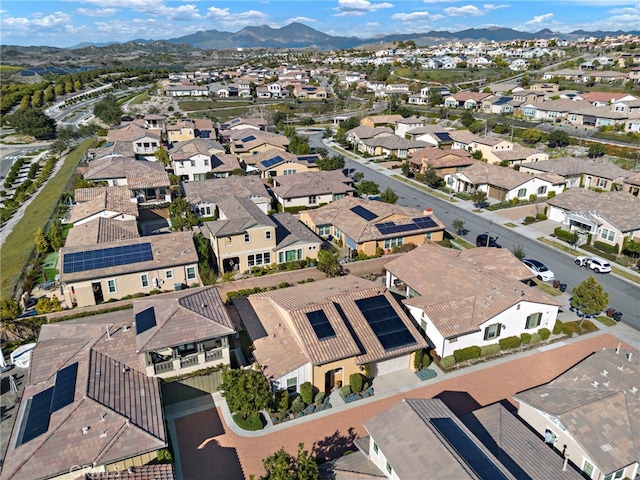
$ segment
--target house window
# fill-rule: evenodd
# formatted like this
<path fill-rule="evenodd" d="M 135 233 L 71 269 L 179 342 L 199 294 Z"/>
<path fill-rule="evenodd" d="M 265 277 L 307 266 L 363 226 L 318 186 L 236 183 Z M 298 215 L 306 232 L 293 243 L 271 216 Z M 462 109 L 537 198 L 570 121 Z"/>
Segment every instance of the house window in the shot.
<path fill-rule="evenodd" d="M 186 343 L 188 344 L 180 345 L 178 347 L 178 352 L 181 356 L 186 355 L 197 352 L 197 347 L 195 343 Z"/>
<path fill-rule="evenodd" d="M 541 313 L 535 313 L 533 314 L 528 316 L 526 321 L 526 325 L 525 328 L 527 329 L 534 328 L 540 325 L 541 319 Z"/>
<path fill-rule="evenodd" d="M 612 230 L 608 230 L 610 229 L 603 228 L 600 235 L 601 238 L 608 241 L 613 242 L 615 238 L 615 232 Z"/>
<path fill-rule="evenodd" d="M 607 187 L 606 186 L 607 182 L 605 179 L 598 179 L 597 182 L 597 186 L 601 188 Z"/>
<path fill-rule="evenodd" d="M 322 225 L 317 227 L 319 236 L 326 236 L 330 234 L 330 225 Z"/>
<path fill-rule="evenodd" d="M 246 243 L 250 242 L 250 234 L 247 232 L 245 232 L 244 237 L 244 242 Z"/>
<path fill-rule="evenodd" d="M 296 173 L 296 169 L 286 169 L 283 171 L 283 175 L 291 175 Z"/>
<path fill-rule="evenodd" d="M 345 197 L 345 194 L 334 194 L 333 197 L 334 202 L 336 200 L 337 200 L 341 199 Z"/>
<path fill-rule="evenodd" d="M 614 473 L 608 475 L 604 477 L 604 480 L 613 480 L 620 479 L 622 478 L 624 473 L 624 469 L 622 469 Z"/>
<path fill-rule="evenodd" d="M 191 266 L 193 267 L 187 267 L 186 272 L 187 270 L 187 279 L 190 280 L 194 279 L 196 278 L 196 274 L 195 267 Z"/>
<path fill-rule="evenodd" d="M 117 293 L 116 280 L 114 279 L 108 279 L 107 282 L 108 293 L 113 294 L 113 293 Z"/>
<path fill-rule="evenodd" d="M 385 249 L 389 249 L 395 246 L 399 246 L 403 244 L 403 237 L 394 237 L 396 238 L 385 239 L 384 242 L 384 247 Z"/>
<path fill-rule="evenodd" d="M 594 467 L 589 461 L 585 460 L 584 463 L 583 469 L 582 469 L 585 474 L 588 475 L 588 478 L 592 478 Z"/>
<path fill-rule="evenodd" d="M 373 449 L 376 454 L 380 453 L 379 452 L 379 448 L 378 446 L 374 441 L 373 445 Z"/>
<path fill-rule="evenodd" d="M 267 253 L 263 253 L 248 255 L 248 263 L 249 267 L 260 265 L 267 265 L 271 263 L 270 256 L 270 252 L 265 252 Z"/>
<path fill-rule="evenodd" d="M 387 460 L 386 465 L 386 469 L 389 474 L 392 474 L 393 469 L 392 468 L 389 462 Z"/>
<path fill-rule="evenodd" d="M 335 235 L 336 239 L 341 240 L 343 237 L 343 232 L 337 228 L 334 227 L 334 237 Z"/>
<path fill-rule="evenodd" d="M 547 191 L 547 186 L 540 186 L 539 188 L 538 186 L 537 193 L 538 195 L 542 195 L 546 193 Z"/>
<path fill-rule="evenodd" d="M 521 198 L 526 196 L 526 188 L 520 188 L 517 193 L 517 197 Z"/>
<path fill-rule="evenodd" d="M 484 335 L 484 340 L 489 340 L 495 338 L 497 338 L 500 334 L 501 325 L 497 323 L 495 324 L 489 325 L 489 326 L 485 328 Z"/>
<path fill-rule="evenodd" d="M 266 240 L 270 240 L 272 236 L 272 232 L 270 231 L 266 231 L 265 234 L 265 238 Z"/>
<path fill-rule="evenodd" d="M 293 250 L 289 250 L 284 252 L 278 252 L 278 263 L 284 263 L 303 259 L 303 253 L 302 249 L 297 249 Z"/>
<path fill-rule="evenodd" d="M 204 164 L 205 166 L 209 166 L 209 159 L 204 159 Z"/>
<path fill-rule="evenodd" d="M 191 160 L 190 163 L 191 167 L 195 167 L 196 165 L 196 164 L 195 160 Z"/>
<path fill-rule="evenodd" d="M 290 393 L 295 393 L 297 390 L 297 377 L 295 377 L 293 378 L 287 379 L 287 391 Z"/>
<path fill-rule="evenodd" d="M 141 278 L 141 283 L 143 288 L 148 288 L 149 286 L 149 278 L 148 274 L 142 274 L 140 278 Z"/>
<path fill-rule="evenodd" d="M 165 274 L 166 279 L 174 279 L 173 270 L 167 270 L 166 269 Z"/>
<path fill-rule="evenodd" d="M 311 204 L 316 204 L 318 200 L 316 195 L 312 195 L 308 197 L 308 203 Z"/>

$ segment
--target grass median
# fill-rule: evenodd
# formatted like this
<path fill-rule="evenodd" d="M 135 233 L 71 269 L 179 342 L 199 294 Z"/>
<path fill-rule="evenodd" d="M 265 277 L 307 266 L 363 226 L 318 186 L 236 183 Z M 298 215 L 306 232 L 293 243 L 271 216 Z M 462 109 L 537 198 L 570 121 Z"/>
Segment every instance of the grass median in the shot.
<path fill-rule="evenodd" d="M 15 288 L 20 279 L 23 270 L 33 254 L 35 233 L 39 228 L 43 228 L 54 212 L 60 198 L 69 180 L 73 174 L 83 155 L 93 142 L 93 138 L 84 142 L 65 157 L 63 165 L 54 177 L 50 178 L 45 185 L 36 195 L 31 203 L 26 209 L 22 218 L 18 221 L 2 246 L 0 254 L 0 263 L 2 271 L 1 282 L 1 298 L 8 298 L 14 294 Z"/>

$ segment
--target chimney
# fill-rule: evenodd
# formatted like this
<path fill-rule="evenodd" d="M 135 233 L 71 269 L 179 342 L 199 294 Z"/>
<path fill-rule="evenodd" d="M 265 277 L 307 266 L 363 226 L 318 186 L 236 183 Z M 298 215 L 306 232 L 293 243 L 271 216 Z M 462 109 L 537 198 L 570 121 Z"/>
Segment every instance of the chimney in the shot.
<path fill-rule="evenodd" d="M 424 207 L 423 214 L 426 215 L 432 215 L 433 213 L 433 209 L 428 207 L 426 207 L 425 209 Z"/>

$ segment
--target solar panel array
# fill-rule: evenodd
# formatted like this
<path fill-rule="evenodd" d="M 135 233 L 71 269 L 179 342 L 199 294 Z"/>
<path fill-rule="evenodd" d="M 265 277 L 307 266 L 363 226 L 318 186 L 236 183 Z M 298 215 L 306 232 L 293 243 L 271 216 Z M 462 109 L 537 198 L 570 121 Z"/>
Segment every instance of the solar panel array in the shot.
<path fill-rule="evenodd" d="M 310 163 L 314 163 L 316 162 L 318 158 L 317 155 L 304 155 L 302 156 L 297 156 L 298 160 L 303 161 Z"/>
<path fill-rule="evenodd" d="M 250 135 L 241 139 L 241 142 L 245 143 L 256 139 L 256 137 L 252 135 Z"/>
<path fill-rule="evenodd" d="M 275 156 L 275 157 L 265 160 L 264 160 L 260 162 L 263 166 L 267 168 L 272 166 L 285 160 L 280 156 Z"/>
<path fill-rule="evenodd" d="M 152 248 L 150 243 L 143 243 L 141 244 L 129 245 L 71 253 L 67 253 L 63 255 L 63 270 L 66 274 L 102 268 L 106 268 L 114 266 L 124 265 L 153 260 Z"/>
<path fill-rule="evenodd" d="M 135 313 L 135 318 L 136 334 L 140 334 L 156 326 L 156 320 L 154 307 L 150 307 L 146 309 L 136 314 Z"/>
<path fill-rule="evenodd" d="M 430 422 L 445 440 L 477 475 L 481 480 L 506 480 L 507 478 L 502 472 L 469 437 L 451 418 L 431 418 Z"/>
<path fill-rule="evenodd" d="M 377 216 L 377 215 L 372 212 L 364 207 L 358 205 L 356 206 L 355 206 L 350 209 L 351 211 L 367 221 L 370 221 L 378 217 Z"/>
<path fill-rule="evenodd" d="M 57 372 L 54 385 L 28 399 L 23 416 L 20 423 L 18 436 L 16 442 L 17 447 L 39 436 L 47 431 L 49 427 L 51 414 L 70 404 L 74 401 L 78 364 L 77 362 Z"/>
<path fill-rule="evenodd" d="M 322 310 L 316 310 L 318 311 L 307 312 L 306 315 L 316 335 L 320 341 L 330 338 L 336 337 L 335 331 L 329 322 L 325 312 Z"/>
<path fill-rule="evenodd" d="M 412 218 L 410 223 L 398 225 L 394 221 L 377 224 L 375 225 L 379 232 L 383 235 L 407 232 L 417 230 L 421 230 L 436 227 L 437 223 L 430 217 L 422 217 Z"/>
<path fill-rule="evenodd" d="M 356 305 L 363 315 L 382 346 L 387 351 L 405 347 L 416 344 L 417 342 L 402 320 L 393 308 L 386 297 L 382 295 L 356 300 Z"/>

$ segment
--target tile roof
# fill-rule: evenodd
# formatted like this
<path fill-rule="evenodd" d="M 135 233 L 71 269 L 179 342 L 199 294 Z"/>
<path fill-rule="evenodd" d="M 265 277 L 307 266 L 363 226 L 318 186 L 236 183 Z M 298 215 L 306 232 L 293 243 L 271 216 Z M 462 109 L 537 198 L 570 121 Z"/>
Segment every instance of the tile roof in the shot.
<path fill-rule="evenodd" d="M 275 250 L 278 251 L 292 245 L 301 244 L 316 243 L 319 249 L 324 241 L 308 228 L 293 215 L 289 213 L 277 213 L 269 216 L 276 225 L 276 245 Z"/>
<path fill-rule="evenodd" d="M 136 352 L 147 352 L 188 343 L 226 336 L 235 333 L 235 329 L 217 289 L 213 287 L 205 287 L 198 289 L 190 289 L 186 291 L 174 292 L 155 298 L 142 299 L 134 301 L 133 314 L 137 315 L 149 309 L 153 310 L 155 321 L 155 325 L 147 330 L 136 335 Z"/>
<path fill-rule="evenodd" d="M 508 252 L 489 252 L 487 248 L 483 248 L 478 255 L 467 254 L 463 255 L 429 242 L 385 264 L 384 268 L 420 295 L 403 300 L 405 304 L 420 308 L 425 312 L 446 339 L 478 331 L 483 323 L 520 302 L 528 302 L 556 306 L 561 306 L 556 300 L 538 289 L 524 285 L 520 280 L 532 276 L 525 267 L 512 260 L 503 266 L 497 263 L 492 263 L 492 259 L 497 261 L 504 260 Z M 508 274 L 502 273 L 514 269 Z"/>
<path fill-rule="evenodd" d="M 159 142 L 161 141 L 161 134 L 159 130 L 147 129 L 133 123 L 131 123 L 119 129 L 111 129 L 107 131 L 107 142 L 115 142 L 117 141 L 130 142 L 147 137 L 147 138 L 151 138 Z"/>
<path fill-rule="evenodd" d="M 459 452 L 437 428 L 434 420 L 448 419 L 486 458 L 506 479 L 516 479 L 468 429 L 440 399 L 403 399 L 365 423 L 364 426 L 390 464 L 399 479 L 415 479 L 417 472 L 437 472 L 437 478 L 473 479 L 477 480 L 490 478 L 474 472 L 465 455 L 475 455 L 473 451 Z"/>
<path fill-rule="evenodd" d="M 486 184 L 498 187 L 507 190 L 512 190 L 529 181 L 534 178 L 539 178 L 547 181 L 553 184 L 560 184 L 566 182 L 563 178 L 557 175 L 551 175 L 547 174 L 543 176 L 539 174 L 530 174 L 518 171 L 511 168 L 483 162 L 478 162 L 466 168 L 457 175 L 466 177 L 469 181 L 475 185 L 481 185 Z"/>
<path fill-rule="evenodd" d="M 342 277 L 328 279 L 278 290 L 250 295 L 248 299 L 269 336 L 254 340 L 254 356 L 267 375 L 277 378 L 309 362 L 318 365 L 354 356 L 358 365 L 408 354 L 426 343 L 402 308 L 385 288 L 378 283 L 349 275 Z M 384 295 L 415 341 L 412 345 L 395 349 L 385 350 L 356 304 L 356 300 Z M 330 338 L 319 340 L 308 318 L 306 313 L 319 310 L 323 311 L 336 335 Z"/>
<path fill-rule="evenodd" d="M 393 221 L 398 225 L 410 222 L 412 218 L 430 216 L 437 223 L 435 227 L 409 231 L 406 235 L 412 235 L 441 230 L 445 228 L 443 223 L 432 214 L 427 215 L 422 211 L 409 207 L 347 196 L 317 209 L 305 211 L 315 226 L 326 225 L 332 225 L 338 228 L 357 243 L 387 238 L 397 237 L 398 233 L 381 234 L 375 224 Z M 375 216 L 372 220 L 368 220 L 353 212 L 352 208 L 357 206 L 364 207 Z"/>
<path fill-rule="evenodd" d="M 112 472 L 104 472 L 88 473 L 75 480 L 174 480 L 173 464 L 151 464 L 136 467 L 131 467 L 127 470 Z"/>
<path fill-rule="evenodd" d="M 94 245 L 81 245 L 70 247 L 63 247 L 60 253 L 62 258 L 67 254 L 117 247 L 150 243 L 152 250 L 153 259 L 148 261 L 142 261 L 121 265 L 71 273 L 64 270 L 64 261 L 62 262 L 61 281 L 72 282 L 145 271 L 178 266 L 197 264 L 198 258 L 191 232 L 176 232 L 129 239 Z"/>
<path fill-rule="evenodd" d="M 6 454 L 0 479 L 36 479 L 51 478 L 68 472 L 72 465 L 103 464 L 115 462 L 165 447 L 167 442 L 160 396 L 160 387 L 158 379 L 144 375 L 144 360 L 135 355 L 135 336 L 132 328 L 124 332 L 123 327 L 132 324 L 131 311 L 121 311 L 94 317 L 43 325 L 38 344 L 33 351 L 29 380 L 23 394 L 22 415 L 27 407 L 27 399 L 55 385 L 57 373 L 63 368 L 78 363 L 72 402 L 50 414 L 48 427 L 46 432 L 17 446 L 15 440 L 20 430 L 18 421 L 12 434 L 13 439 Z"/>
<path fill-rule="evenodd" d="M 537 110 L 542 111 L 563 112 L 561 113 L 576 112 L 580 112 L 581 110 L 588 109 L 592 107 L 591 103 L 581 100 L 557 99 L 559 100 L 548 100 L 541 103 L 535 103 L 534 105 Z"/>
<path fill-rule="evenodd" d="M 285 152 L 290 140 L 283 135 L 268 132 L 251 128 L 248 129 L 232 130 L 230 134 L 231 142 L 231 153 L 246 153 L 265 144 L 280 148 Z"/>
<path fill-rule="evenodd" d="M 391 150 L 403 150 L 424 148 L 430 144 L 422 140 L 408 139 L 394 135 L 390 135 L 388 136 L 379 136 L 368 139 L 361 139 L 363 144 L 370 147 L 379 147 Z"/>
<path fill-rule="evenodd" d="M 516 143 L 514 143 L 511 150 L 499 150 L 492 152 L 493 154 L 501 160 L 513 161 L 520 160 L 524 160 L 528 157 L 532 155 L 539 154 L 537 155 L 548 157 L 548 155 L 543 153 L 539 151 L 534 148 L 526 147 Z"/>
<path fill-rule="evenodd" d="M 410 159 L 418 165 L 426 164 L 435 169 L 459 167 L 471 165 L 479 161 L 472 158 L 469 152 L 463 149 L 445 150 L 435 147 L 429 147 L 417 151 L 410 154 Z"/>
<path fill-rule="evenodd" d="M 630 95 L 628 93 L 610 92 L 593 91 L 581 94 L 581 96 L 584 100 L 592 103 L 599 102 L 614 102 L 619 100 Z"/>
<path fill-rule="evenodd" d="M 603 349 L 594 353 L 549 383 L 519 393 L 514 396 L 516 401 L 529 405 L 547 415 L 554 416 L 568 431 L 571 436 L 589 456 L 603 473 L 607 474 L 638 461 L 638 446 L 640 442 L 640 371 L 637 365 L 637 359 L 640 355 L 637 350 L 621 350 L 619 354 L 613 349 Z M 629 360 L 632 353 L 633 361 Z"/>
<path fill-rule="evenodd" d="M 605 192 L 600 193 L 590 190 L 579 188 L 571 188 L 559 195 L 547 200 L 548 204 L 567 211 L 594 214 L 605 219 L 616 227 L 622 232 L 628 232 L 640 229 L 640 198 L 636 197 L 625 191 Z"/>
<path fill-rule="evenodd" d="M 362 119 L 361 123 L 364 121 L 370 121 L 376 124 L 394 124 L 398 121 L 405 119 L 400 115 L 371 115 L 373 116 L 368 116 Z"/>
<path fill-rule="evenodd" d="M 113 242 L 140 237 L 138 230 L 136 220 L 117 220 L 111 218 L 99 217 L 79 225 L 69 230 L 65 243 L 65 247 L 70 247 L 82 245 L 89 245 Z"/>
<path fill-rule="evenodd" d="M 103 212 L 112 212 L 115 214 L 124 214 L 138 217 L 138 206 L 128 187 L 120 186 L 114 187 L 97 187 L 76 189 L 74 193 L 75 204 L 72 209 L 70 220 L 72 224 L 97 214 Z"/>
<path fill-rule="evenodd" d="M 625 184 L 640 186 L 640 173 L 636 173 L 626 178 L 624 181 Z"/>
<path fill-rule="evenodd" d="M 170 151 L 169 149 L 169 155 L 173 161 L 179 161 L 184 159 L 188 159 L 196 155 L 205 155 L 224 154 L 225 151 L 223 146 L 218 141 L 211 139 L 206 139 L 196 138 L 176 143 Z"/>
<path fill-rule="evenodd" d="M 93 154 L 93 158 L 98 159 L 109 156 L 135 157 L 135 154 L 132 142 L 117 141 L 112 141 L 94 149 L 89 149 L 88 153 Z"/>
<path fill-rule="evenodd" d="M 633 175 L 633 172 L 623 169 L 612 163 L 607 161 L 602 161 L 598 162 L 589 159 L 570 157 L 563 157 L 554 159 L 539 161 L 527 164 L 525 167 L 532 170 L 537 170 L 550 173 L 555 173 L 562 176 L 575 176 L 585 174 L 599 177 L 611 180 L 619 180 Z"/>
<path fill-rule="evenodd" d="M 452 97 L 456 99 L 456 101 L 460 102 L 464 102 L 468 100 L 473 100 L 479 102 L 493 95 L 489 93 L 477 92 L 459 92 L 452 95 Z"/>
<path fill-rule="evenodd" d="M 171 185 L 167 171 L 161 171 L 142 173 L 127 173 L 127 186 L 130 190 L 163 187 L 168 187 Z"/>
<path fill-rule="evenodd" d="M 262 180 L 256 176 L 232 176 L 224 178 L 212 179 L 190 182 L 183 182 L 183 189 L 187 200 L 192 204 L 203 203 L 211 203 L 215 204 L 220 199 L 229 196 L 235 196 L 248 198 L 261 199 L 268 202 L 270 198 L 269 194 Z"/>
<path fill-rule="evenodd" d="M 393 130 L 388 127 L 371 127 L 364 125 L 360 125 L 348 131 L 346 135 L 355 137 L 361 140 L 370 139 L 379 136 L 388 136 L 395 135 Z"/>
<path fill-rule="evenodd" d="M 336 194 L 345 194 L 355 191 L 352 180 L 343 174 L 341 170 L 325 171 L 314 171 L 302 172 L 290 175 L 279 176 L 274 178 L 275 185 L 272 189 L 273 192 L 282 198 L 292 198 L 305 197 L 311 195 L 319 195 L 331 193 Z"/>
<path fill-rule="evenodd" d="M 244 162 L 248 165 L 252 165 L 263 171 L 266 171 L 274 167 L 283 163 L 298 163 L 298 157 L 294 154 L 282 151 L 281 149 L 273 148 L 256 154 L 244 159 Z M 261 162 L 273 159 L 279 159 L 277 162 L 267 167 L 264 166 Z"/>
<path fill-rule="evenodd" d="M 223 197 L 218 200 L 217 204 L 220 212 L 221 212 L 219 220 L 205 222 L 203 228 L 208 229 L 211 234 L 215 237 L 240 234 L 251 228 L 258 226 L 276 226 L 272 219 L 266 214 L 250 199 L 239 197 Z"/>
<path fill-rule="evenodd" d="M 211 171 L 220 173 L 227 172 L 232 172 L 237 169 L 241 168 L 239 161 L 236 155 L 223 153 L 219 153 L 211 156 Z"/>
<path fill-rule="evenodd" d="M 88 171 L 83 177 L 88 180 L 97 181 L 126 178 L 128 174 L 147 174 L 161 172 L 165 172 L 163 163 L 144 160 L 138 160 L 128 157 L 104 157 L 90 162 Z"/>

